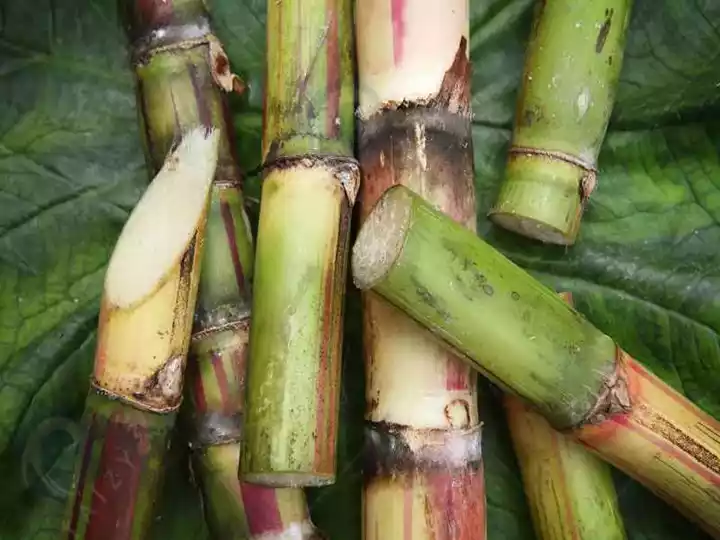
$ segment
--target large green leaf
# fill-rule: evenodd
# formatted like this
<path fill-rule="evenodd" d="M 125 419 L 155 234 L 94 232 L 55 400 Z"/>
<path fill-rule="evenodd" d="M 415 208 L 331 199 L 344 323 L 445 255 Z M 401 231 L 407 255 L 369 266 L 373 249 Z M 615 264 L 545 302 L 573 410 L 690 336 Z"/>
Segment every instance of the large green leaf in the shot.
<path fill-rule="evenodd" d="M 105 265 L 120 228 L 147 181 L 138 134 L 132 80 L 113 0 L 42 0 L 35 2 L 0 1 L 0 426 L 0 538 L 14 540 L 56 538 L 93 354 L 98 299 Z M 491 227 L 484 217 L 501 180 L 533 0 L 473 0 L 471 52 L 474 65 L 475 157 L 481 234 L 552 287 L 574 291 L 580 310 L 653 370 L 708 411 L 720 418 L 720 347 L 720 161 L 720 4 L 715 0 L 636 0 L 617 106 L 601 158 L 600 183 L 586 215 L 578 244 L 570 249 L 543 247 Z M 337 485 L 311 492 L 313 515 L 333 539 L 359 539 L 361 481 L 357 459 L 360 446 L 363 399 L 357 294 L 351 290 L 346 323 L 340 476 Z M 237 71 L 249 82 L 249 92 L 233 101 L 243 167 L 251 171 L 258 166 L 262 95 L 265 5 L 261 0 L 217 0 L 213 7 L 216 26 Z M 490 537 L 517 540 L 534 539 L 512 449 L 493 387 L 482 384 Z M 195 491 L 188 478 L 185 453 L 179 440 L 175 442 L 153 538 L 207 539 Z M 616 482 L 630 539 L 700 539 L 707 537 L 637 484 L 617 472 Z M 251 199 L 258 196 L 257 181 L 250 179 Z"/>

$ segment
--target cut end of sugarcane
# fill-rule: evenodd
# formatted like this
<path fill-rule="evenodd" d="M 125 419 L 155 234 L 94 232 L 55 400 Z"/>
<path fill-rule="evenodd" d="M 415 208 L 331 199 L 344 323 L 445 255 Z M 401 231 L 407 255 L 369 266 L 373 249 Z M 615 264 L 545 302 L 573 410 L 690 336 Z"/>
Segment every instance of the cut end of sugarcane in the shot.
<path fill-rule="evenodd" d="M 308 473 L 288 472 L 273 472 L 271 473 L 242 473 L 241 480 L 248 483 L 274 488 L 295 488 L 322 487 L 331 485 L 335 483 L 335 474 L 329 474 Z"/>
<path fill-rule="evenodd" d="M 216 168 L 219 136 L 217 131 L 200 127 L 187 132 L 176 149 L 169 154 L 163 166 L 147 189 L 128 219 L 113 252 L 107 271 L 105 283 L 105 295 L 110 304 L 122 308 L 126 308 L 145 298 L 158 288 L 189 247 L 205 213 L 210 189 Z"/>
<path fill-rule="evenodd" d="M 514 147 L 510 153 L 505 173 L 506 177 L 501 187 L 495 206 L 489 213 L 489 218 L 497 225 L 507 230 L 541 242 L 566 246 L 574 244 L 580 228 L 586 197 L 582 188 L 588 175 L 588 168 L 579 164 L 577 158 L 558 152 L 540 149 Z"/>
<path fill-rule="evenodd" d="M 576 231 L 564 231 L 553 227 L 545 223 L 526 216 L 505 212 L 493 211 L 489 213 L 489 218 L 497 225 L 504 229 L 526 237 L 546 243 L 567 246 L 574 244 L 576 237 Z"/>
<path fill-rule="evenodd" d="M 352 269 L 354 284 L 362 290 L 370 289 L 387 274 L 402 250 L 410 219 L 412 202 L 411 193 L 408 189 L 401 186 L 393 186 L 384 193 L 373 208 L 362 226 L 359 232 L 352 251 Z"/>

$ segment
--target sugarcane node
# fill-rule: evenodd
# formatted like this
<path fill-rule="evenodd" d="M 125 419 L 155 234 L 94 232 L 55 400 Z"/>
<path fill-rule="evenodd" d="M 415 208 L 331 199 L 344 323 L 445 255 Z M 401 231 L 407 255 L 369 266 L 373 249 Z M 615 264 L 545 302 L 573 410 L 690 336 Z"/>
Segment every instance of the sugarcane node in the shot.
<path fill-rule="evenodd" d="M 192 449 L 199 449 L 222 444 L 239 443 L 242 439 L 243 414 L 239 412 L 228 414 L 215 411 L 200 412 L 196 410 L 192 410 L 192 428 L 193 436 L 189 439 L 188 446 Z"/>
<path fill-rule="evenodd" d="M 471 125 L 465 117 L 443 109 L 431 108 L 427 105 L 411 102 L 407 102 L 398 107 L 384 108 L 358 122 L 359 138 L 359 152 L 361 156 L 365 153 L 388 147 L 387 137 L 391 137 L 399 139 L 415 133 L 420 125 L 424 131 L 426 139 L 437 141 L 437 145 L 445 152 L 449 151 L 453 154 L 469 154 L 468 147 L 471 143 Z"/>
<path fill-rule="evenodd" d="M 218 164 L 216 168 L 216 175 L 212 185 L 219 190 L 230 189 L 234 189 L 242 191 L 243 185 L 243 175 L 238 166 L 234 156 L 232 158 L 224 162 Z"/>
<path fill-rule="evenodd" d="M 152 32 L 137 39 L 130 48 L 130 54 L 131 64 L 135 67 L 147 65 L 152 57 L 158 54 L 174 51 L 191 49 L 202 46 L 209 46 L 210 40 L 214 36 L 207 20 L 203 19 L 196 24 L 189 24 L 177 26 L 173 26 Z"/>
<path fill-rule="evenodd" d="M 139 400 L 132 395 L 128 396 L 115 390 L 110 389 L 102 385 L 95 377 L 91 377 L 90 382 L 90 387 L 91 391 L 108 399 L 115 401 L 119 401 L 134 408 L 139 410 L 161 415 L 172 414 L 178 411 L 182 402 L 182 395 L 176 403 L 170 404 L 167 403 L 163 406 L 157 406 L 144 400 Z"/>
<path fill-rule="evenodd" d="M 366 422 L 365 431 L 365 445 L 363 453 L 363 472 L 367 479 L 415 471 L 428 472 L 438 470 L 464 470 L 468 468 L 480 468 L 482 463 L 482 423 L 462 429 L 432 428 L 420 429 L 388 422 Z"/>
<path fill-rule="evenodd" d="M 226 330 L 245 331 L 249 329 L 251 314 L 249 303 L 234 303 L 232 304 L 223 304 L 211 310 L 207 310 L 196 309 L 193 333 L 191 339 L 193 343 L 200 341 L 212 334 Z"/>
<path fill-rule="evenodd" d="M 624 352 L 616 345 L 616 355 L 613 371 L 605 376 L 595 404 L 592 407 L 580 424 L 572 430 L 580 429 L 586 425 L 600 424 L 612 416 L 619 414 L 626 414 L 632 412 L 633 404 L 630 392 L 624 358 Z"/>
<path fill-rule="evenodd" d="M 513 159 L 514 155 L 536 156 L 550 160 L 561 161 L 577 167 L 583 170 L 588 174 L 597 174 L 597 170 L 595 166 L 580 158 L 571 154 L 565 152 L 553 150 L 523 146 L 516 146 L 512 145 L 508 152 L 509 159 Z M 594 189 L 594 183 L 591 190 Z"/>
<path fill-rule="evenodd" d="M 286 156 L 276 157 L 272 147 L 262 167 L 264 177 L 274 171 L 296 168 L 311 169 L 322 168 L 331 172 L 344 191 L 350 207 L 354 206 L 360 186 L 360 169 L 358 161 L 354 158 L 341 156 L 327 156 L 311 154 L 296 156 Z M 278 142 L 274 140 L 273 145 Z"/>

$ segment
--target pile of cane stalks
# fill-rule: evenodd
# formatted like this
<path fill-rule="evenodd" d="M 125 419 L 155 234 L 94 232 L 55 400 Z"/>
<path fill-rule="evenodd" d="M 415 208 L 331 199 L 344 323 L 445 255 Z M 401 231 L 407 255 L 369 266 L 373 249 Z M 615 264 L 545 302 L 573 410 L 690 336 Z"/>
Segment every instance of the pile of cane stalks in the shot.
<path fill-rule="evenodd" d="M 336 479 L 345 294 L 350 280 L 362 293 L 366 399 L 362 536 L 367 540 L 485 540 L 486 503 L 477 375 L 487 378 L 504 392 L 505 410 L 537 536 L 542 539 L 607 540 L 627 538 L 610 474 L 611 465 L 629 475 L 720 539 L 720 425 L 663 382 L 574 310 L 571 295 L 547 288 L 476 235 L 469 49 L 469 0 L 268 0 L 260 213 L 254 242 L 246 210 L 226 94 L 245 90 L 215 34 L 203 0 L 121 0 L 151 182 L 123 228 L 107 269 L 102 297 L 94 369 L 62 538 L 97 540 L 148 539 L 171 436 L 179 425 L 191 452 L 193 478 L 201 490 L 204 516 L 214 539 L 323 539 L 310 519 L 303 488 L 332 485 Z M 537 2 L 503 183 L 488 217 L 499 227 L 546 244 L 573 245 L 584 210 L 598 180 L 598 157 L 613 106 L 632 0 L 545 0 Z"/>

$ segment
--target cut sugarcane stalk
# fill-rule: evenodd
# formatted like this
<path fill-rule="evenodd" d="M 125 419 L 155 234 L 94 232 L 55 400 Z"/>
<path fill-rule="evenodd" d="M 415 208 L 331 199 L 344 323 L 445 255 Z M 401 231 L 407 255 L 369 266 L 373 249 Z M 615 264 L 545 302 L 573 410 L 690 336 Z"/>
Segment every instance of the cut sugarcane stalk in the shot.
<path fill-rule="evenodd" d="M 199 128 L 187 133 L 150 185 L 125 224 L 108 266 L 101 305 L 93 382 L 85 413 L 87 434 L 81 450 L 69 499 L 66 526 L 67 538 L 79 540 L 132 540 L 144 538 L 151 522 L 154 499 L 160 483 L 163 459 L 182 394 L 183 375 L 196 297 L 208 199 L 217 159 L 218 132 Z"/>
<path fill-rule="evenodd" d="M 626 536 L 609 467 L 568 436 L 553 429 L 543 417 L 513 395 L 505 394 L 504 399 L 510 432 L 518 459 L 536 533 L 541 540 L 626 540 Z M 572 296 L 568 293 L 562 293 L 560 297 L 572 307 Z"/>
<path fill-rule="evenodd" d="M 334 483 L 335 475 L 341 364 L 342 327 L 350 214 L 359 183 L 359 168 L 353 157 L 353 72 L 351 0 L 290 0 L 268 3 L 268 57 L 264 133 L 264 175 L 258 231 L 247 391 L 246 428 L 241 459 L 241 475 L 245 481 L 272 486 L 319 486 Z"/>
<path fill-rule="evenodd" d="M 193 469 L 202 494 L 203 508 L 207 524 L 214 537 L 225 540 L 262 538 L 268 540 L 313 538 L 314 528 L 309 519 L 304 493 L 300 489 L 274 490 L 240 483 L 237 476 L 240 449 L 245 361 L 249 335 L 250 301 L 253 255 L 251 234 L 243 203 L 240 171 L 234 155 L 233 131 L 224 92 L 241 90 L 242 84 L 232 72 L 221 46 L 212 33 L 201 0 L 176 1 L 170 6 L 161 0 L 137 0 L 131 6 L 136 36 L 134 54 L 140 108 L 148 159 L 153 169 L 181 130 L 194 125 L 215 126 L 222 135 L 206 230 L 204 255 L 189 358 L 188 383 L 185 388 L 187 401 L 182 413 L 190 435 Z"/>
<path fill-rule="evenodd" d="M 513 135 L 503 184 L 490 216 L 495 223 L 520 234 L 546 242 L 565 245 L 574 243 L 579 229 L 584 207 L 596 183 L 597 161 L 614 103 L 616 88 L 622 64 L 626 32 L 633 0 L 608 0 L 594 1 L 555 0 L 537 2 L 534 24 L 526 52 L 525 70 L 517 108 Z"/>
<path fill-rule="evenodd" d="M 299 488 L 273 488 L 240 482 L 237 477 L 240 455 L 245 360 L 247 351 L 247 324 L 244 328 L 232 327 L 210 333 L 198 333 L 191 348 L 194 362 L 190 364 L 188 375 L 188 418 L 192 435 L 193 465 L 203 497 L 203 506 L 207 523 L 215 538 L 227 540 L 237 539 L 278 540 L 288 539 L 307 540 L 321 538 L 309 518 L 304 492 Z"/>
<path fill-rule="evenodd" d="M 640 482 L 716 536 L 720 536 L 720 424 L 640 365 L 560 298 L 483 241 L 401 185 L 386 191 L 362 226 L 353 249 L 352 264 L 355 283 L 362 290 L 373 290 L 412 317 L 466 358 L 469 364 L 509 392 L 517 395 L 544 416 L 556 430 L 566 430 L 594 452 Z"/>
<path fill-rule="evenodd" d="M 439 345 L 423 328 L 376 295 L 369 293 L 363 296 L 367 410 L 363 537 L 374 540 L 389 538 L 479 540 L 485 537 L 485 501 L 475 375 L 467 365 Z M 473 177 L 468 49 L 469 19 L 467 0 L 436 1 L 408 0 L 399 3 L 388 0 L 365 0 L 356 2 L 356 29 L 358 56 L 360 131 L 359 153 L 363 179 L 360 194 L 360 216 L 363 221 L 383 191 L 397 183 L 407 185 L 457 221 L 474 231 L 476 216 Z"/>

